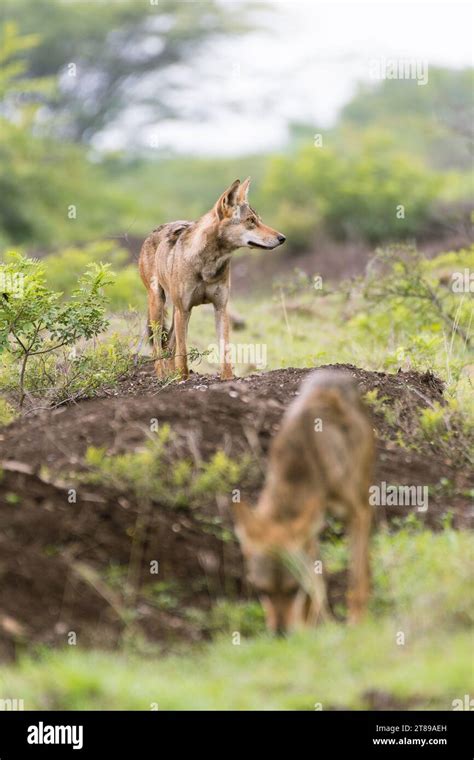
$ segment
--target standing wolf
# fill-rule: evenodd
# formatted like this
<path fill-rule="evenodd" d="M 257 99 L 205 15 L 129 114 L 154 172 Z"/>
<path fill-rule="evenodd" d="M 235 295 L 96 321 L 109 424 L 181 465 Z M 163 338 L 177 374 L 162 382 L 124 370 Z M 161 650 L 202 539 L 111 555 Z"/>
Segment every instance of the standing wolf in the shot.
<path fill-rule="evenodd" d="M 324 583 L 320 572 L 318 536 L 323 526 L 326 510 L 346 520 L 350 531 L 350 552 L 348 614 L 350 623 L 358 621 L 366 608 L 370 584 L 369 561 L 369 538 L 372 514 L 368 495 L 375 451 L 372 426 L 355 384 L 346 373 L 322 370 L 315 372 L 303 383 L 299 397 L 289 407 L 271 447 L 265 485 L 255 511 L 244 503 L 234 504 L 236 530 L 247 565 L 249 581 L 255 586 L 264 607 L 269 629 L 279 634 L 295 626 L 313 623 L 328 616 Z"/>
<path fill-rule="evenodd" d="M 249 177 L 242 184 L 238 179 L 222 194 L 212 209 L 195 222 L 179 221 L 161 225 L 146 238 L 141 250 L 139 262 L 140 274 L 148 292 L 148 322 L 153 342 L 157 373 L 160 377 L 167 371 L 177 370 L 182 378 L 188 377 L 186 338 L 189 319 L 193 306 L 212 302 L 215 310 L 216 328 L 222 363 L 221 378 L 232 379 L 232 368 L 229 358 L 229 321 L 227 311 L 230 288 L 230 262 L 233 251 L 241 247 L 273 249 L 285 242 L 285 236 L 264 224 L 248 203 Z M 167 333 L 164 323 L 167 296 L 171 302 L 173 309 L 172 325 Z M 164 360 L 163 353 L 171 358 Z"/>

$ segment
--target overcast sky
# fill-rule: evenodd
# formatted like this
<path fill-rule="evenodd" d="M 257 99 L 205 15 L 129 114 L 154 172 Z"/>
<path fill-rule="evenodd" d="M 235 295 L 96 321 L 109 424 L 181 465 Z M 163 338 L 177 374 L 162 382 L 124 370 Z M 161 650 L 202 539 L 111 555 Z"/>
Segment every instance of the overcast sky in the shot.
<path fill-rule="evenodd" d="M 264 0 L 273 11 L 263 16 L 265 29 L 237 39 L 230 39 L 208 46 L 191 72 L 175 72 L 189 83 L 186 92 L 178 91 L 175 97 L 182 117 L 180 121 L 158 123 L 140 131 L 145 146 L 170 147 L 181 152 L 226 155 L 280 148 L 285 143 L 288 120 L 308 122 L 321 127 L 330 126 L 336 118 L 339 110 L 352 96 L 357 81 L 370 80 L 373 59 L 414 58 L 432 65 L 458 67 L 473 66 L 472 28 L 474 19 L 472 5 L 446 2 L 412 2 L 404 0 L 394 3 L 381 0 L 365 3 L 355 1 L 323 3 L 316 0 Z M 126 129 L 108 132 L 100 147 L 124 147 Z M 209 105 L 209 116 L 205 121 L 192 118 L 192 108 L 196 98 Z M 135 130 L 132 116 L 127 130 Z M 406 86 L 417 86 L 415 81 Z"/>

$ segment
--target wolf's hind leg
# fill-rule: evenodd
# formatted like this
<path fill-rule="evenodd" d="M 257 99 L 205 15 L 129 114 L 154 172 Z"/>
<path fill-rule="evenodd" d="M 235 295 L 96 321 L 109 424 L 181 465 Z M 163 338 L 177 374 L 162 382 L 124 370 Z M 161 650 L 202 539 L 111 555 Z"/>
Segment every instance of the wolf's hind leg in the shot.
<path fill-rule="evenodd" d="M 163 351 L 164 329 L 165 303 L 165 293 L 159 286 L 157 290 L 150 289 L 148 293 L 148 328 L 149 334 L 152 344 L 153 357 L 156 359 L 155 364 L 156 373 L 160 378 L 163 374 L 163 364 L 162 359 Z"/>
<path fill-rule="evenodd" d="M 362 501 L 352 515 L 350 526 L 350 557 L 348 603 L 348 622 L 357 623 L 363 616 L 366 610 L 370 591 L 370 576 L 369 543 L 372 514 L 369 504 Z"/>

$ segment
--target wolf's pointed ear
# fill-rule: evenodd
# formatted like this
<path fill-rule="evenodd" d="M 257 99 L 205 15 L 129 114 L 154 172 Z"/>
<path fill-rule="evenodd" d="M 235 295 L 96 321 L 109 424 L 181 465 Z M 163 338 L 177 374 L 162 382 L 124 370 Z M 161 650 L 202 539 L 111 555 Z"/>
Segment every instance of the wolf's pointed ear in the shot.
<path fill-rule="evenodd" d="M 240 185 L 238 193 L 238 199 L 240 203 L 248 203 L 248 194 L 251 181 L 250 175 Z"/>
<path fill-rule="evenodd" d="M 256 538 L 261 531 L 262 527 L 260 518 L 245 500 L 241 502 L 232 504 L 235 526 L 239 538 L 243 536 Z"/>
<path fill-rule="evenodd" d="M 238 179 L 233 182 L 231 186 L 224 191 L 216 203 L 214 209 L 219 219 L 222 219 L 226 216 L 232 215 L 233 209 L 237 202 L 238 192 L 240 185 L 240 180 Z"/>

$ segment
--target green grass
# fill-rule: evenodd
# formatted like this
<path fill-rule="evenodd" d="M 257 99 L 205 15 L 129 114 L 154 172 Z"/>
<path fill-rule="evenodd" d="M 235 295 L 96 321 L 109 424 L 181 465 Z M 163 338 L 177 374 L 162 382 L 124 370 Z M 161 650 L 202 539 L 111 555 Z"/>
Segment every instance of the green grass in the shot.
<path fill-rule="evenodd" d="M 161 658 L 158 654 L 142 659 L 133 656 L 72 650 L 45 654 L 40 661 L 23 661 L 18 670 L 4 671 L 1 678 L 2 696 L 21 695 L 27 709 L 151 709 L 152 703 L 158 703 L 160 709 L 226 709 L 313 710 L 318 701 L 324 710 L 333 707 L 364 709 L 364 691 L 382 690 L 401 700 L 416 700 L 419 709 L 451 709 L 452 701 L 472 691 L 474 684 L 469 668 L 472 654 L 472 637 L 466 632 L 460 632 L 448 638 L 435 632 L 401 646 L 396 643 L 397 627 L 386 621 L 381 625 L 370 622 L 355 629 L 334 625 L 310 633 L 296 635 L 287 640 L 273 640 L 263 637 L 233 645 L 230 638 L 221 640 L 195 656 Z"/>
<path fill-rule="evenodd" d="M 265 344 L 267 362 L 263 371 L 289 367 L 308 367 L 334 363 L 350 363 L 370 370 L 396 372 L 398 368 L 425 371 L 429 369 L 448 381 L 450 388 L 455 391 L 459 378 L 459 369 L 470 361 L 470 354 L 464 346 L 456 344 L 450 352 L 441 346 L 427 353 L 412 344 L 414 328 L 408 322 L 406 332 L 396 335 L 385 329 L 378 331 L 375 319 L 373 330 L 362 328 L 357 320 L 360 308 L 365 318 L 370 308 L 360 303 L 345 308 L 341 295 L 314 295 L 308 292 L 293 299 L 276 295 L 271 299 L 232 299 L 232 307 L 246 319 L 246 328 L 232 332 L 232 342 L 239 344 Z M 189 330 L 189 345 L 203 351 L 216 342 L 212 310 L 200 307 L 193 310 Z M 204 360 L 191 366 L 199 372 L 217 372 L 219 367 Z M 244 375 L 257 370 L 249 365 L 236 363 L 235 374 Z"/>
<path fill-rule="evenodd" d="M 383 364 L 383 351 L 366 342 L 358 345 L 348 343 L 340 317 L 340 305 L 323 298 L 300 298 L 294 309 L 286 310 L 278 296 L 272 299 L 232 299 L 232 308 L 246 319 L 246 327 L 242 330 L 233 330 L 231 340 L 233 344 L 244 346 L 263 345 L 266 353 L 265 367 L 256 367 L 250 362 L 233 362 L 235 374 L 241 376 L 257 371 L 266 371 L 290 367 L 310 367 L 324 364 L 348 362 L 371 369 L 380 369 Z M 196 347 L 201 354 L 217 343 L 212 307 L 193 309 L 189 328 L 188 347 Z M 218 373 L 219 365 L 204 358 L 190 364 L 194 370 L 201 373 Z"/>
<path fill-rule="evenodd" d="M 410 708 L 452 710 L 452 701 L 474 690 L 471 623 L 474 618 L 471 589 L 474 541 L 470 534 L 447 529 L 437 535 L 408 524 L 395 534 L 379 533 L 373 543 L 374 592 L 368 621 L 357 627 L 334 623 L 281 640 L 252 634 L 240 627 L 239 616 L 229 607 L 219 615 L 221 632 L 211 644 L 164 657 L 155 649 L 140 655 L 135 648 L 113 653 L 83 651 L 79 646 L 53 652 L 44 649 L 37 657 L 25 656 L 17 665 L 0 669 L 0 693 L 3 698 L 24 698 L 25 709 L 125 709 L 150 710 L 155 702 L 162 709 L 229 709 L 314 710 L 318 702 L 324 708 L 367 709 L 366 692 L 383 691 Z M 325 545 L 325 560 L 332 571 L 343 565 L 345 548 L 339 540 Z M 235 644 L 235 632 L 240 633 L 240 644 Z"/>
<path fill-rule="evenodd" d="M 449 286 L 453 273 L 471 269 L 474 264 L 474 247 L 445 253 L 429 261 L 408 245 L 379 250 L 371 263 L 365 278 L 340 284 L 336 291 L 329 284 L 298 271 L 273 284 L 273 295 L 243 300 L 233 299 L 233 305 L 246 317 L 246 328 L 239 332 L 233 332 L 233 342 L 243 344 L 263 344 L 266 349 L 266 369 L 294 366 L 311 366 L 327 363 L 350 363 L 369 369 L 395 372 L 399 369 L 432 370 L 448 382 L 448 392 L 456 393 L 459 382 L 468 382 L 462 372 L 472 361 L 469 343 L 472 331 L 473 312 L 469 294 L 453 292 Z M 198 308 L 193 314 L 190 327 L 190 342 L 202 350 L 215 341 L 211 315 Z M 250 367 L 242 365 L 236 367 L 238 374 L 244 374 Z"/>

